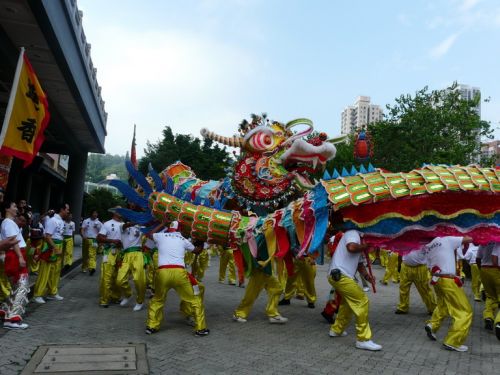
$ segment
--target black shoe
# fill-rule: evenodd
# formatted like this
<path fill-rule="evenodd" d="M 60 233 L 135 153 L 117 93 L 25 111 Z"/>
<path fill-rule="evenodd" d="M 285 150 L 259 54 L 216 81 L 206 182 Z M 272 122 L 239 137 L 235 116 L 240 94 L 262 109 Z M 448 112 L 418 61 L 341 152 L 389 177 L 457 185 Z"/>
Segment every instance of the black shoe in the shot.
<path fill-rule="evenodd" d="M 500 340 L 500 323 L 497 323 L 495 327 L 495 333 L 498 340 Z"/>
<path fill-rule="evenodd" d="M 105 308 L 109 308 L 109 305 L 107 304 L 100 304 L 100 307 Z"/>
<path fill-rule="evenodd" d="M 493 331 L 493 319 L 492 319 L 489 318 L 484 320 L 484 328 L 487 330 Z"/>
<path fill-rule="evenodd" d="M 307 307 L 312 309 L 315 308 L 315 304 L 311 302 L 307 304 Z"/>
<path fill-rule="evenodd" d="M 481 297 L 482 301 L 486 301 L 486 294 L 484 290 L 482 291 L 481 292 Z"/>
<path fill-rule="evenodd" d="M 194 335 L 200 337 L 206 336 L 209 335 L 210 331 L 209 329 L 201 329 L 203 330 L 199 330 L 195 331 Z"/>
<path fill-rule="evenodd" d="M 321 314 L 328 323 L 332 324 L 335 322 L 335 318 L 334 320 L 333 316 L 328 315 L 325 311 L 322 311 Z"/>
<path fill-rule="evenodd" d="M 425 325 L 425 330 L 427 335 L 430 340 L 435 341 L 437 340 L 435 333 L 432 332 L 432 327 L 428 324 Z"/>
<path fill-rule="evenodd" d="M 286 305 L 290 305 L 290 300 L 288 299 L 283 298 L 281 301 L 279 301 L 278 305 L 282 306 Z"/>
<path fill-rule="evenodd" d="M 89 274 L 89 276 L 92 276 L 95 272 L 97 270 L 93 269 L 90 269 Z"/>
<path fill-rule="evenodd" d="M 145 333 L 149 335 L 153 334 L 158 332 L 158 329 L 154 329 L 152 328 L 146 327 Z"/>
<path fill-rule="evenodd" d="M 409 314 L 408 313 L 407 311 L 402 311 L 404 310 L 397 309 L 395 312 L 395 314 L 401 315 L 405 314 Z"/>

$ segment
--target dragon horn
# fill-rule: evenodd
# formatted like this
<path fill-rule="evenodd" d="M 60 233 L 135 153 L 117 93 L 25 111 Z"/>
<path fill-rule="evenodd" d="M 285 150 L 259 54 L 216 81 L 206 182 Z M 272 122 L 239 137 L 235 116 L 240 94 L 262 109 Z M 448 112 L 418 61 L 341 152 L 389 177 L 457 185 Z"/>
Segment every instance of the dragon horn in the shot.
<path fill-rule="evenodd" d="M 207 138 L 228 146 L 235 147 L 242 147 L 243 143 L 243 139 L 241 137 L 237 136 L 229 137 L 221 136 L 215 133 L 210 131 L 206 128 L 202 128 L 200 134 L 205 138 Z"/>

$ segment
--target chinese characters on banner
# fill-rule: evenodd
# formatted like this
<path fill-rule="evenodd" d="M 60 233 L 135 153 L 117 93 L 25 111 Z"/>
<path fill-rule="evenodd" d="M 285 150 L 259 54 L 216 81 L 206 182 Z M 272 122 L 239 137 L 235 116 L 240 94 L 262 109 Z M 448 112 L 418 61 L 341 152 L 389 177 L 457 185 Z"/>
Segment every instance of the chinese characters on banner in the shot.
<path fill-rule="evenodd" d="M 41 87 L 33 69 L 22 47 L 17 67 L 7 109 L 0 136 L 0 154 L 8 156 L 13 156 L 25 161 L 24 167 L 29 166 L 37 154 L 44 140 L 44 131 L 48 125 L 50 117 L 47 98 Z"/>

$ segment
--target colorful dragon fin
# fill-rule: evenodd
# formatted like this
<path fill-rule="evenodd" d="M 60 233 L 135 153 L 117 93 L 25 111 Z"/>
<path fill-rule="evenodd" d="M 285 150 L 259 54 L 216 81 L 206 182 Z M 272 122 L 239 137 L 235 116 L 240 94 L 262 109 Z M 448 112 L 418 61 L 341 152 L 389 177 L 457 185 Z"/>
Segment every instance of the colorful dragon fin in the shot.
<path fill-rule="evenodd" d="M 164 191 L 169 194 L 172 194 L 173 191 L 175 186 L 173 179 L 169 176 L 167 176 L 167 183 Z"/>
<path fill-rule="evenodd" d="M 367 171 L 362 163 L 359 168 L 359 173 L 364 174 L 368 173 L 367 172 Z"/>
<path fill-rule="evenodd" d="M 164 186 L 163 182 L 161 178 L 153 168 L 151 164 L 152 163 L 149 163 L 148 168 L 149 174 L 155 183 L 156 191 L 162 191 L 164 188 Z"/>
<path fill-rule="evenodd" d="M 143 225 L 147 224 L 154 220 L 154 219 L 149 212 L 139 212 L 124 208 L 115 208 L 117 209 L 113 210 L 125 218 L 133 222 L 138 224 Z"/>
<path fill-rule="evenodd" d="M 129 173 L 139 185 L 140 185 L 147 196 L 152 193 L 152 189 L 146 179 L 141 173 L 137 171 L 129 159 L 125 161 L 126 168 Z"/>
<path fill-rule="evenodd" d="M 109 180 L 108 184 L 118 189 L 124 196 L 127 200 L 145 209 L 148 207 L 148 200 L 140 195 L 131 187 L 125 182 L 120 180 Z"/>
<path fill-rule="evenodd" d="M 350 176 L 350 175 L 344 166 L 342 169 L 341 177 L 346 177 Z"/>
<path fill-rule="evenodd" d="M 325 170 L 322 178 L 324 179 L 322 180 L 330 180 L 331 178 L 331 177 L 327 170 Z"/>

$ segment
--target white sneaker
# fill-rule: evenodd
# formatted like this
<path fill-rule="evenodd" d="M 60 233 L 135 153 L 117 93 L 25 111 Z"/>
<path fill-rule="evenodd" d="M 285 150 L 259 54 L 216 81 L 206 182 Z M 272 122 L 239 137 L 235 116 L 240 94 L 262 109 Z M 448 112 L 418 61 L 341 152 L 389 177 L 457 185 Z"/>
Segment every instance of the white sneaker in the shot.
<path fill-rule="evenodd" d="M 233 320 L 239 323 L 246 323 L 247 321 L 247 319 L 234 315 L 233 316 Z"/>
<path fill-rule="evenodd" d="M 65 298 L 63 297 L 58 294 L 54 295 L 50 295 L 45 298 L 49 300 L 54 300 L 61 301 Z"/>
<path fill-rule="evenodd" d="M 143 304 L 136 304 L 133 309 L 133 311 L 139 311 L 143 309 Z"/>
<path fill-rule="evenodd" d="M 269 318 L 269 322 L 272 324 L 283 324 L 287 322 L 288 320 L 288 318 L 283 317 L 280 315 L 276 315 L 278 316 L 271 317 Z"/>
<path fill-rule="evenodd" d="M 464 345 L 461 345 L 457 347 L 443 343 L 443 347 L 444 345 L 445 349 L 460 352 L 464 352 L 468 351 L 468 347 Z"/>
<path fill-rule="evenodd" d="M 437 340 L 437 338 L 435 334 L 432 330 L 432 328 L 431 324 L 426 324 L 425 327 L 424 326 L 427 335 L 430 340 L 435 341 Z"/>
<path fill-rule="evenodd" d="M 370 288 L 368 287 L 363 287 L 363 291 L 365 292 L 369 292 L 370 290 Z"/>
<path fill-rule="evenodd" d="M 47 302 L 42 298 L 44 297 L 34 297 L 33 300 L 33 302 L 40 304 L 44 304 Z"/>
<path fill-rule="evenodd" d="M 329 336 L 332 337 L 344 337 L 348 335 L 349 334 L 345 331 L 343 331 L 343 332 L 339 334 L 332 330 L 329 331 Z"/>
<path fill-rule="evenodd" d="M 375 343 L 371 340 L 367 340 L 369 341 L 356 341 L 356 348 L 366 350 L 374 351 L 378 351 L 382 349 L 382 346 Z"/>
<path fill-rule="evenodd" d="M 124 307 L 127 306 L 128 302 L 129 302 L 129 298 L 125 298 L 127 297 L 123 298 L 120 302 L 120 306 Z"/>
<path fill-rule="evenodd" d="M 3 325 L 4 329 L 20 330 L 26 329 L 30 326 L 28 324 L 20 322 L 13 322 L 5 321 Z"/>

